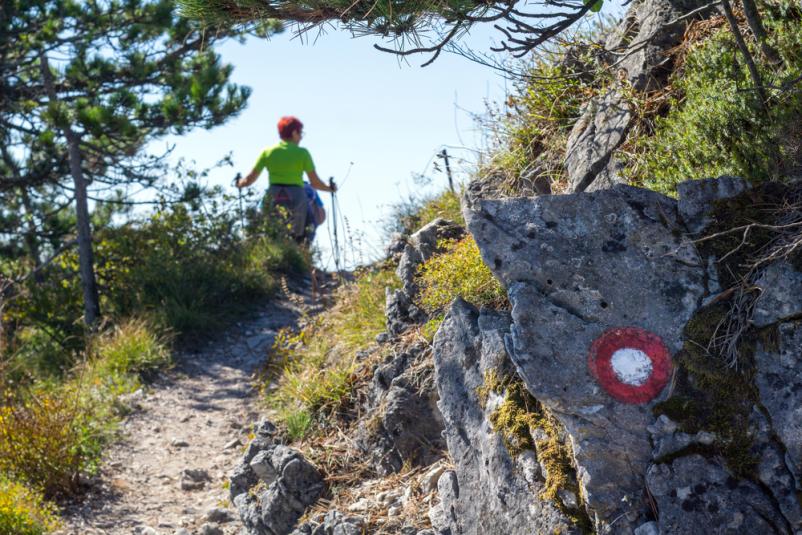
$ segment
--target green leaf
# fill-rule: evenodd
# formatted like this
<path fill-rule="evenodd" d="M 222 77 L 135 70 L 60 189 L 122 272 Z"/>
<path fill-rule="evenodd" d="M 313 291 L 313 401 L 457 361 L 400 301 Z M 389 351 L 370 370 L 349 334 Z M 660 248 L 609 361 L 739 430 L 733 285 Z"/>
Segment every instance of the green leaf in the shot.
<path fill-rule="evenodd" d="M 584 5 L 586 6 L 590 5 L 590 11 L 594 12 L 595 13 L 599 12 L 602 8 L 604 1 L 605 0 L 584 0 Z"/>

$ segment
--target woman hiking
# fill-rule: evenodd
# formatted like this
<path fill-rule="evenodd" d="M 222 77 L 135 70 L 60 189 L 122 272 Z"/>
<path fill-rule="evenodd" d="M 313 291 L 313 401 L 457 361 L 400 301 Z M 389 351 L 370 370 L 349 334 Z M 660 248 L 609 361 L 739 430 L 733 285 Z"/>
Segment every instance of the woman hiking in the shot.
<path fill-rule="evenodd" d="M 240 188 L 249 186 L 255 182 L 264 169 L 268 170 L 269 187 L 267 195 L 270 208 L 282 207 L 286 210 L 290 232 L 295 240 L 300 243 L 304 241 L 306 237 L 308 198 L 304 188 L 303 173 L 305 172 L 313 188 L 326 192 L 336 192 L 336 186 L 330 187 L 321 181 L 317 174 L 309 150 L 298 146 L 303 134 L 303 124 L 293 116 L 281 117 L 278 123 L 278 130 L 281 141 L 276 145 L 263 151 L 260 155 L 252 171 L 244 178 L 237 181 L 236 186 Z"/>

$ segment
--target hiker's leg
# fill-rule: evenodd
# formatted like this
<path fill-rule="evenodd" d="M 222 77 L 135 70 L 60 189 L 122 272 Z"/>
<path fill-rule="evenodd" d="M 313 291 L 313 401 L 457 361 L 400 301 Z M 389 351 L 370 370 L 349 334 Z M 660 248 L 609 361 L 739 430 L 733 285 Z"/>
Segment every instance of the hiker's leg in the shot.
<path fill-rule="evenodd" d="M 268 222 L 271 226 L 275 224 L 282 229 L 282 232 L 286 232 L 290 225 L 290 217 L 291 211 L 290 200 L 290 196 L 285 186 L 270 185 L 264 200 L 263 211 Z"/>
<path fill-rule="evenodd" d="M 293 237 L 300 242 L 304 241 L 307 210 L 307 199 L 305 191 L 302 187 L 287 187 L 290 197 L 290 230 Z"/>

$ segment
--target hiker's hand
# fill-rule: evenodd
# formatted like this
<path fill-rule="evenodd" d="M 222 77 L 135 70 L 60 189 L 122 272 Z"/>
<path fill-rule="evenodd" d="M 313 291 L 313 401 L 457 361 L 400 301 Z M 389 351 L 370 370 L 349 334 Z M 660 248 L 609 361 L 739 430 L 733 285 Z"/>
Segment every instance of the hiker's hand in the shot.
<path fill-rule="evenodd" d="M 329 191 L 333 193 L 337 191 L 337 186 L 332 177 L 329 180 Z"/>
<path fill-rule="evenodd" d="M 244 184 L 241 184 L 242 178 L 242 177 L 241 173 L 237 173 L 235 177 L 234 178 L 234 186 L 240 189 L 244 187 Z"/>

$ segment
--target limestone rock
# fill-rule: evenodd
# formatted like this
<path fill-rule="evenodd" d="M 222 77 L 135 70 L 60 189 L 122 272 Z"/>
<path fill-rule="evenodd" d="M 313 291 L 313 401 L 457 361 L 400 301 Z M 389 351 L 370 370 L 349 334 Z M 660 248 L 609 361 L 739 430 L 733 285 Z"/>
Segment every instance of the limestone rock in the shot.
<path fill-rule="evenodd" d="M 414 344 L 376 367 L 364 409 L 365 417 L 356 437 L 357 443 L 370 457 L 377 471 L 384 475 L 399 471 L 405 463 L 424 466 L 432 464 L 441 454 L 444 444 L 441 434 L 443 427 L 442 418 L 436 405 L 436 393 L 433 386 L 420 386 L 414 375 L 419 372 L 422 361 L 430 358 L 428 347 L 424 344 Z"/>
<path fill-rule="evenodd" d="M 704 266 L 692 243 L 684 237 L 675 202 L 657 193 L 625 186 L 591 193 L 489 201 L 471 199 L 465 216 L 486 263 L 508 289 L 513 321 L 507 341 L 510 356 L 531 394 L 557 417 L 571 437 L 582 489 L 598 532 L 609 533 L 614 520 L 616 533 L 629 533 L 645 521 L 650 510 L 642 498 L 642 481 L 651 457 L 651 445 L 646 427 L 653 421 L 651 406 L 661 398 L 659 394 L 642 404 L 621 402 L 604 389 L 588 364 L 592 345 L 612 329 L 632 326 L 657 336 L 671 355 L 682 347 L 681 332 L 704 296 Z"/>
<path fill-rule="evenodd" d="M 755 304 L 751 319 L 752 323 L 757 327 L 765 327 L 789 318 L 802 316 L 802 272 L 798 271 L 788 261 L 778 261 L 769 265 L 755 282 L 755 286 L 760 289 L 760 295 Z"/>
<path fill-rule="evenodd" d="M 632 116 L 626 94 L 630 91 L 654 91 L 664 86 L 671 71 L 671 56 L 666 53 L 680 43 L 687 21 L 678 21 L 680 17 L 700 6 L 692 0 L 640 0 L 633 3 L 622 21 L 610 35 L 605 44 L 605 63 L 614 66 L 620 80 L 626 81 L 626 85 L 612 88 L 604 95 L 594 98 L 586 104 L 567 141 L 565 163 L 571 192 L 593 191 L 615 186 L 623 181 L 619 175 L 620 164 L 615 157 L 615 152 L 625 140 L 631 125 Z"/>
<path fill-rule="evenodd" d="M 718 464 L 699 455 L 689 455 L 675 460 L 671 463 L 655 465 L 649 468 L 646 480 L 649 491 L 654 498 L 660 513 L 658 521 L 660 533 L 672 534 L 705 532 L 712 535 L 738 533 L 791 533 L 770 499 L 753 482 L 735 477 Z"/>
<path fill-rule="evenodd" d="M 394 335 L 398 334 L 407 328 L 410 323 L 421 323 L 427 319 L 426 314 L 413 303 L 418 290 L 415 280 L 419 266 L 439 251 L 438 244 L 441 240 L 461 238 L 465 234 L 465 230 L 457 224 L 441 218 L 437 218 L 409 237 L 405 245 L 396 272 L 403 285 L 402 289 L 388 293 L 386 300 L 386 313 L 389 332 Z"/>
<path fill-rule="evenodd" d="M 747 190 L 749 186 L 746 181 L 737 177 L 723 176 L 718 178 L 685 181 L 678 184 L 677 189 L 679 198 L 678 207 L 680 216 L 687 229 L 694 234 L 701 232 L 710 222 L 709 215 L 713 209 L 715 202 L 731 198 Z"/>
<path fill-rule="evenodd" d="M 441 502 L 429 512 L 433 525 L 438 533 L 462 534 L 503 533 L 510 535 L 553 532 L 574 533 L 576 527 L 553 503 L 540 500 L 538 496 L 543 489 L 542 479 L 527 481 L 514 459 L 510 457 L 501 437 L 492 429 L 489 419 L 492 407 L 483 405 L 477 390 L 485 384 L 485 372 L 491 371 L 502 374 L 514 372 L 504 347 L 504 337 L 509 330 L 510 320 L 506 315 L 489 312 L 480 313 L 463 301 L 456 300 L 435 338 L 435 361 L 437 385 L 440 396 L 439 406 L 446 424 L 445 434 L 450 454 L 455 463 L 455 471 L 446 471 L 438 480 L 438 491 Z"/>
<path fill-rule="evenodd" d="M 802 533 L 802 506 L 799 499 L 798 488 L 795 484 L 795 477 L 789 465 L 785 459 L 785 447 L 772 436 L 772 430 L 769 422 L 764 414 L 756 408 L 752 412 L 750 419 L 750 435 L 754 437 L 754 442 L 750 452 L 757 458 L 756 475 L 762 485 L 762 489 L 766 494 L 770 494 L 773 502 L 780 513 L 774 517 L 776 523 L 788 525 L 790 533 Z"/>
<path fill-rule="evenodd" d="M 796 480 L 797 490 L 802 490 L 802 410 L 802 321 L 783 323 L 777 327 L 778 341 L 776 348 L 769 348 L 760 343 L 755 353 L 757 370 L 756 383 L 759 390 L 761 403 L 768 413 L 775 431 L 786 448 L 786 461 Z"/>
<path fill-rule="evenodd" d="M 251 443 L 242 462 L 236 469 L 231 481 L 231 498 L 238 511 L 247 535 L 286 535 L 292 531 L 297 521 L 309 506 L 315 503 L 324 490 L 324 483 L 321 475 L 315 467 L 305 459 L 301 453 L 284 445 L 274 444 L 257 434 L 257 439 Z M 259 481 L 266 489 L 257 495 L 251 490 L 258 488 Z"/>
<path fill-rule="evenodd" d="M 608 61 L 615 66 L 621 78 L 625 78 L 633 88 L 639 91 L 653 91 L 664 86 L 672 69 L 671 58 L 666 52 L 678 45 L 682 38 L 688 20 L 677 20 L 682 16 L 700 7 L 700 2 L 693 0 L 635 0 L 623 19 L 606 40 L 604 49 L 613 53 Z"/>
<path fill-rule="evenodd" d="M 570 190 L 574 192 L 585 191 L 604 170 L 608 181 L 615 182 L 606 166 L 610 163 L 613 151 L 619 147 L 626 137 L 632 117 L 630 107 L 623 95 L 618 90 L 611 90 L 606 95 L 592 99 L 584 107 L 580 118 L 574 125 L 568 139 L 565 164 L 570 184 Z"/>

